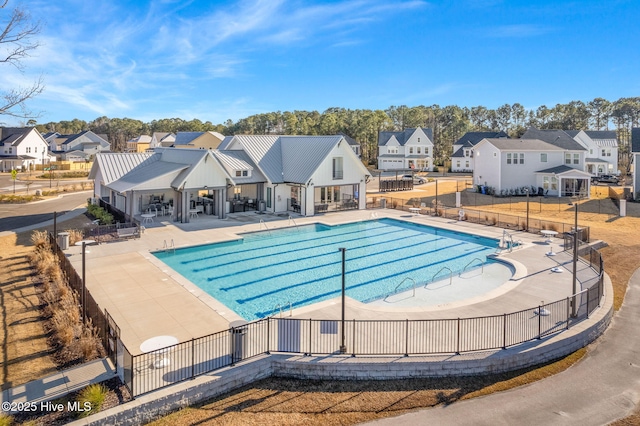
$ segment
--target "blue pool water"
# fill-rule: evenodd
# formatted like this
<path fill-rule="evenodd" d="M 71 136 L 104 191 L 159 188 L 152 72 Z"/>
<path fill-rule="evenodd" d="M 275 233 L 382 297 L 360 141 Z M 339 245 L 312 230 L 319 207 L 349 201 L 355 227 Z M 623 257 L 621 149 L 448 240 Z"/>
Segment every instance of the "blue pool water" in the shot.
<path fill-rule="evenodd" d="M 470 235 L 392 219 L 382 219 L 335 226 L 316 224 L 284 229 L 243 234 L 240 240 L 179 249 L 172 253 L 158 252 L 152 253 L 187 279 L 247 320 L 253 320 L 274 314 L 278 305 L 288 308 L 290 301 L 295 308 L 338 297 L 341 293 L 342 261 L 341 247 L 346 248 L 346 295 L 363 302 L 384 298 L 406 277 L 413 278 L 419 285 L 428 282 L 445 266 L 457 274 L 476 258 L 486 261 L 486 256 L 494 252 L 498 244 L 497 240 Z M 436 280 L 448 277 L 448 271 L 439 274 Z M 412 288 L 412 282 L 405 281 L 407 288 Z"/>

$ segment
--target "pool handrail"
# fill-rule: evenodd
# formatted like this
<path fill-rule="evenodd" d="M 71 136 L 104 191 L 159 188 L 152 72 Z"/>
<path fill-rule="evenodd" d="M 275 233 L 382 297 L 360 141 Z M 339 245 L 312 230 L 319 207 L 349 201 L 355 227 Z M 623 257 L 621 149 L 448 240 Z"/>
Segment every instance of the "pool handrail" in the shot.
<path fill-rule="evenodd" d="M 460 277 L 472 263 L 473 264 L 476 260 L 480 262 L 481 266 L 481 273 L 483 273 L 484 265 L 485 262 L 481 259 L 477 257 L 476 257 L 470 261 L 463 269 L 459 274 Z"/>
<path fill-rule="evenodd" d="M 424 288 L 426 288 L 428 284 L 434 281 L 437 275 L 438 275 L 444 270 L 448 270 L 450 273 L 450 280 L 449 285 L 453 284 L 452 283 L 452 277 L 453 271 L 449 268 L 445 266 L 446 267 L 442 267 L 437 273 L 433 275 L 432 279 L 426 283 L 425 284 Z"/>
<path fill-rule="evenodd" d="M 271 235 L 270 228 L 268 228 L 268 227 L 264 221 L 264 219 L 260 219 L 259 226 L 259 231 L 260 229 L 261 231 L 263 224 L 265 228 L 269 233 L 269 235 Z"/>
<path fill-rule="evenodd" d="M 396 287 L 392 293 L 387 294 L 383 300 L 386 301 L 387 298 L 392 295 L 397 293 L 398 288 L 406 281 L 409 280 L 413 282 L 413 293 L 412 297 L 415 297 L 416 282 L 413 278 L 409 277 L 405 277 Z"/>
<path fill-rule="evenodd" d="M 298 226 L 294 219 L 290 214 L 288 217 L 288 225 L 286 226 L 290 226 L 291 224 L 292 221 L 295 227 L 297 231 L 298 230 L 299 230 Z"/>

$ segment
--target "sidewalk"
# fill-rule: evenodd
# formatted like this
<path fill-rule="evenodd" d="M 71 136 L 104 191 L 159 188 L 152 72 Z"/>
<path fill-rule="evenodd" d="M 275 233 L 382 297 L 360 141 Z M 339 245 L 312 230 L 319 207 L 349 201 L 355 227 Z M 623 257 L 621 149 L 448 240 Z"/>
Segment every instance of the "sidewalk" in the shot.
<path fill-rule="evenodd" d="M 9 231 L 4 231 L 0 232 L 0 238 L 6 236 L 44 227 L 47 226 L 53 225 L 53 219 L 51 219 L 46 221 L 40 222 L 27 226 L 16 229 Z M 57 223 L 60 223 L 78 216 L 86 212 L 86 207 L 79 206 L 57 217 Z"/>
<path fill-rule="evenodd" d="M 0 402 L 39 403 L 56 399 L 83 388 L 90 384 L 103 382 L 116 376 L 116 371 L 109 358 L 102 358 L 65 370 L 55 373 L 46 377 L 23 384 L 2 392 L 2 398 Z"/>

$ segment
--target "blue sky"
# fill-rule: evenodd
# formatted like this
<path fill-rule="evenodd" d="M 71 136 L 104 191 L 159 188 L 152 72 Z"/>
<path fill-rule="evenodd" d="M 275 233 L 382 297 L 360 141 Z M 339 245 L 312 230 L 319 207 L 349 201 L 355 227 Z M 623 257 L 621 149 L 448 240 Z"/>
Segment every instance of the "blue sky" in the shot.
<path fill-rule="evenodd" d="M 611 101 L 640 94 L 640 32 L 637 25 L 640 4 L 637 0 L 523 1 L 477 0 L 421 1 L 338 0 L 316 1 L 264 0 L 231 1 L 137 0 L 88 1 L 83 0 L 26 0 L 22 2 L 45 25 L 39 39 L 42 45 L 27 61 L 24 75 L 1 63 L 0 88 L 32 82 L 40 73 L 44 75 L 46 90 L 28 106 L 42 113 L 39 123 L 77 118 L 89 121 L 101 116 L 149 120 L 176 117 L 221 123 L 269 111 L 324 110 L 331 107 L 358 109 L 385 109 L 392 105 L 448 105 L 497 107 L 518 102 L 529 108 L 601 97 Z M 10 0 L 9 7 L 19 4 Z"/>

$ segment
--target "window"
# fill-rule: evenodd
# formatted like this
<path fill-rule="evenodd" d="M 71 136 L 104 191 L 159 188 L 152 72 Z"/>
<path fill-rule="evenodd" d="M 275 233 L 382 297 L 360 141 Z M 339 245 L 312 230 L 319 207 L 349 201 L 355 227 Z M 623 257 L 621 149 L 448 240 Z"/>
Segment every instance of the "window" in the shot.
<path fill-rule="evenodd" d="M 418 137 L 417 140 L 418 143 L 420 143 L 420 137 Z"/>
<path fill-rule="evenodd" d="M 409 154 L 413 154 L 413 147 L 409 147 Z"/>
<path fill-rule="evenodd" d="M 602 157 L 611 157 L 611 149 L 604 149 L 603 147 L 602 152 Z"/>
<path fill-rule="evenodd" d="M 547 153 L 541 153 L 540 156 L 540 162 L 545 163 L 547 162 Z"/>
<path fill-rule="evenodd" d="M 515 165 L 520 164 L 524 164 L 524 153 L 507 153 L 506 156 L 506 164 L 513 164 Z"/>
<path fill-rule="evenodd" d="M 9 147 L 9 152 L 7 153 L 12 154 L 12 147 Z"/>
<path fill-rule="evenodd" d="M 31 153 L 31 147 L 26 147 L 26 153 Z"/>
<path fill-rule="evenodd" d="M 334 180 L 341 179 L 343 179 L 343 158 L 341 157 L 334 157 L 333 160 L 333 172 L 332 176 Z"/>
<path fill-rule="evenodd" d="M 570 153 L 566 153 L 565 156 L 565 164 L 571 164 L 571 155 Z"/>
<path fill-rule="evenodd" d="M 421 148 L 419 147 L 417 147 L 417 154 L 420 154 L 421 152 Z"/>
<path fill-rule="evenodd" d="M 459 168 L 461 167 L 461 163 L 460 160 L 457 160 L 456 167 Z"/>
<path fill-rule="evenodd" d="M 511 153 L 507 153 L 506 156 L 506 164 L 512 164 L 512 155 Z"/>
<path fill-rule="evenodd" d="M 466 160 L 465 165 L 465 166 L 468 170 L 470 166 L 469 160 Z"/>
<path fill-rule="evenodd" d="M 593 149 L 590 149 L 590 155 L 593 155 Z"/>
<path fill-rule="evenodd" d="M 557 190 L 558 186 L 557 185 L 557 179 L 556 177 L 552 177 L 551 180 L 551 189 L 553 190 Z"/>
<path fill-rule="evenodd" d="M 524 164 L 525 160 L 524 157 L 524 153 L 520 153 L 519 156 L 520 164 Z"/>
<path fill-rule="evenodd" d="M 38 151 L 38 147 L 36 147 L 38 146 L 34 147 L 34 153 L 37 153 Z"/>
<path fill-rule="evenodd" d="M 236 170 L 235 175 L 237 177 L 247 177 L 248 175 L 248 171 L 246 170 Z"/>
<path fill-rule="evenodd" d="M 543 188 L 546 190 L 550 189 L 549 188 L 549 180 L 550 180 L 548 176 L 544 176 L 543 179 Z"/>
<path fill-rule="evenodd" d="M 578 165 L 579 164 L 580 156 L 579 154 L 573 154 L 573 163 L 574 165 Z"/>
<path fill-rule="evenodd" d="M 464 150 L 465 157 L 469 157 L 470 153 L 470 151 L 468 150 Z"/>

